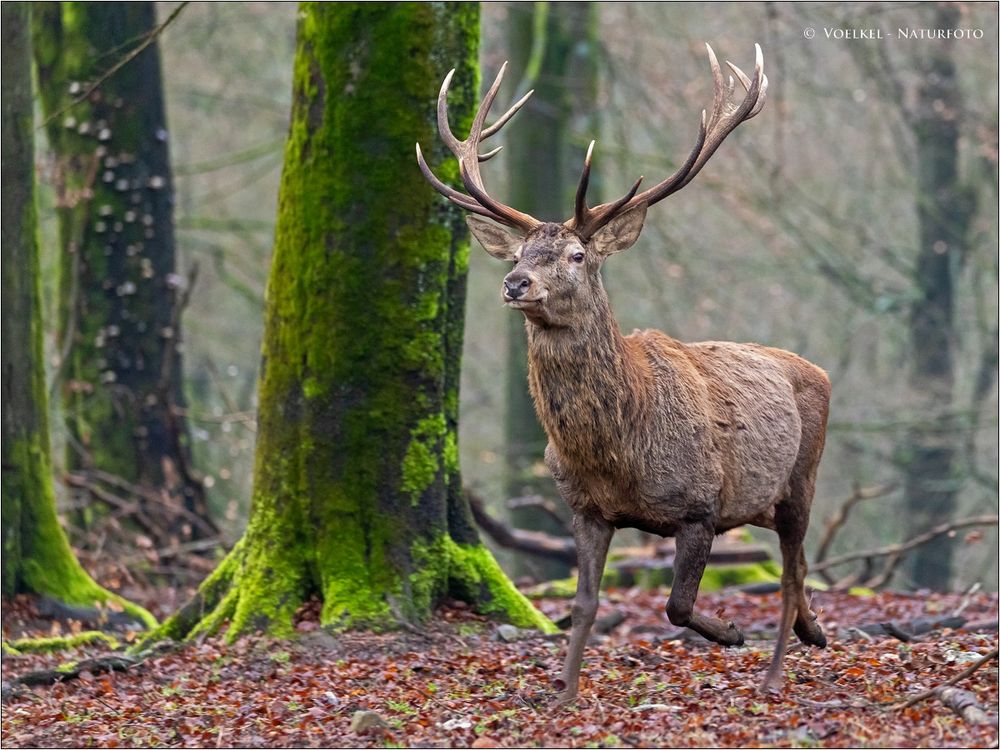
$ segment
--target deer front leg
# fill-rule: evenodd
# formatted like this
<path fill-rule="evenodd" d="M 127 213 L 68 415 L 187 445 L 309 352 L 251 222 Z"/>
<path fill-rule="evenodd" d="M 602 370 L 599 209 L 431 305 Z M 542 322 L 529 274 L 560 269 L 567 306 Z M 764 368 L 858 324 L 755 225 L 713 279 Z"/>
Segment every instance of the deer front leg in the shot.
<path fill-rule="evenodd" d="M 594 622 L 598 605 L 599 589 L 609 545 L 615 528 L 602 519 L 576 512 L 573 519 L 573 529 L 578 559 L 578 583 L 572 611 L 572 629 L 562 674 L 563 690 L 556 699 L 557 705 L 564 705 L 572 702 L 577 697 L 579 676 L 584 649 Z"/>
<path fill-rule="evenodd" d="M 727 646 L 743 645 L 744 640 L 743 634 L 733 622 L 698 614 L 693 610 L 701 579 L 709 557 L 715 532 L 710 523 L 698 522 L 682 525 L 675 536 L 676 546 L 673 584 L 666 608 L 669 621 L 678 627 L 688 627 L 709 640 Z"/>

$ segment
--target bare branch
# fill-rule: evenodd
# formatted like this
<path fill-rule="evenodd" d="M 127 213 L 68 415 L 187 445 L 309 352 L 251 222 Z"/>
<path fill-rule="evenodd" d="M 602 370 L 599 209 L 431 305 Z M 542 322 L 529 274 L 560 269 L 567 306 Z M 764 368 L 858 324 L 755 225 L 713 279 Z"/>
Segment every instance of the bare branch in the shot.
<path fill-rule="evenodd" d="M 489 535 L 491 539 L 501 546 L 522 551 L 539 556 L 560 560 L 575 566 L 577 562 L 577 554 L 574 539 L 567 537 L 557 537 L 541 532 L 512 529 L 493 517 L 486 511 L 483 499 L 466 488 L 465 494 L 474 518 L 478 526 Z"/>
<path fill-rule="evenodd" d="M 187 6 L 189 2 L 185 1 L 176 7 L 165 21 L 150 31 L 136 48 L 123 57 L 103 74 L 91 85 L 84 91 L 64 106 L 51 114 L 39 125 L 38 129 L 43 128 L 74 106 L 84 101 L 104 83 L 156 41 L 163 31 L 175 21 Z"/>
<path fill-rule="evenodd" d="M 983 515 L 958 520 L 941 524 L 905 542 L 842 555 L 825 560 L 811 567 L 813 573 L 859 559 L 879 557 L 901 554 L 928 542 L 937 537 L 962 528 L 977 526 L 997 525 L 1000 520 L 997 515 Z"/>
<path fill-rule="evenodd" d="M 825 560 L 836 534 L 846 521 L 850 512 L 856 504 L 864 500 L 882 497 L 894 491 L 898 485 L 894 483 L 887 483 L 870 487 L 864 488 L 856 484 L 850 496 L 845 499 L 835 513 L 827 519 L 825 523 L 824 532 L 818 547 L 815 558 L 817 564 Z M 827 573 L 822 576 L 832 585 L 833 579 Z"/>

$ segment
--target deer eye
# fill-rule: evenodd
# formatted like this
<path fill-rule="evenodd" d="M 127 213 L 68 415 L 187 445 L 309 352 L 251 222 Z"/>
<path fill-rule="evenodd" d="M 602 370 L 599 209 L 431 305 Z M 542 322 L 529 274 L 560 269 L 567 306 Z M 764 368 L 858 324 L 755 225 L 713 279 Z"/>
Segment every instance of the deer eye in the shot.
<path fill-rule="evenodd" d="M 584 252 L 577 252 L 570 256 L 572 261 L 576 263 L 582 263 L 585 258 Z"/>

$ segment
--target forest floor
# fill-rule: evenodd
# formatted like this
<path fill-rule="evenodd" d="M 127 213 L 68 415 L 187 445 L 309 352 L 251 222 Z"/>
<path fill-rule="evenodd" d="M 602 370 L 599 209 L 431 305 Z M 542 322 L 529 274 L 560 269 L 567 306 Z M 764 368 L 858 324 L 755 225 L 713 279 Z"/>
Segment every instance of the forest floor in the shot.
<path fill-rule="evenodd" d="M 786 686 L 781 696 L 759 695 L 757 689 L 770 657 L 780 605 L 778 595 L 728 591 L 699 597 L 701 611 L 723 614 L 740 624 L 748 635 L 747 646 L 727 649 L 680 636 L 664 617 L 665 590 L 618 589 L 603 593 L 599 619 L 611 632 L 594 638 L 586 653 L 580 698 L 574 708 L 551 707 L 566 636 L 542 636 L 500 629 L 457 603 L 439 609 L 438 618 L 425 628 L 389 633 L 330 634 L 318 627 L 318 602 L 303 606 L 297 621 L 298 638 L 288 641 L 249 636 L 230 645 L 215 637 L 149 658 L 125 672 L 82 672 L 77 679 L 10 691 L 10 681 L 25 673 L 108 652 L 97 645 L 49 655 L 4 656 L 3 747 L 275 747 L 298 746 L 355 747 L 997 747 L 997 663 L 993 659 L 956 684 L 985 710 L 984 724 L 971 723 L 933 696 L 905 709 L 899 704 L 954 677 L 997 647 L 998 596 L 816 593 L 812 602 L 831 640 L 826 650 L 793 646 L 785 662 Z M 5 606 L 4 636 L 49 635 L 58 627 L 37 618 L 30 600 L 20 599 Z M 905 632 L 959 612 L 965 627 L 935 630 L 907 642 L 885 634 L 864 634 L 888 622 Z M 173 606 L 178 594 L 150 592 L 145 602 L 160 617 Z M 569 613 L 568 599 L 544 598 L 538 605 L 556 620 Z"/>

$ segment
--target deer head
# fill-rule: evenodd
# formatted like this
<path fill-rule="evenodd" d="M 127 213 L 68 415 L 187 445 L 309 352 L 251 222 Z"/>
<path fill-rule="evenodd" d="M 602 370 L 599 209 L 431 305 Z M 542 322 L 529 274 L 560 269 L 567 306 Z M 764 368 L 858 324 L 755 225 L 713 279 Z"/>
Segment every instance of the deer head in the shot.
<path fill-rule="evenodd" d="M 448 121 L 447 95 L 454 69 L 444 78 L 438 98 L 437 115 L 440 136 L 458 160 L 465 193 L 446 185 L 430 170 L 417 143 L 416 154 L 421 171 L 434 188 L 452 202 L 476 215 L 467 218 L 471 231 L 491 256 L 516 263 L 501 285 L 501 295 L 506 305 L 522 311 L 530 321 L 546 326 L 568 326 L 587 310 L 601 286 L 599 270 L 608 256 L 631 247 L 639 239 L 647 208 L 681 189 L 691 181 L 726 138 L 739 124 L 755 116 L 763 108 L 767 86 L 761 48 L 755 44 L 756 59 L 752 79 L 732 63 L 726 62 L 747 93 L 737 102 L 733 76 L 727 82 L 712 48 L 706 44 L 715 88 L 711 115 L 703 110 L 696 143 L 678 171 L 658 184 L 638 193 L 642 177 L 620 199 L 591 208 L 586 198 L 594 146 L 593 140 L 588 149 L 576 195 L 574 215 L 563 223 L 543 222 L 497 201 L 487 193 L 479 165 L 496 155 L 502 147 L 480 155 L 479 144 L 499 131 L 534 93 L 530 91 L 489 127 L 485 127 L 485 119 L 501 85 L 507 63 L 502 66 L 475 115 L 468 137 L 462 142 L 453 135 Z"/>

